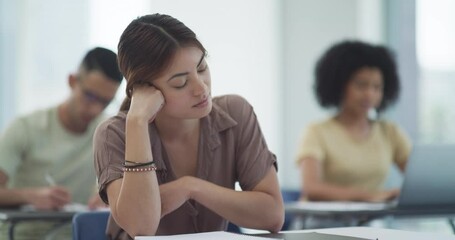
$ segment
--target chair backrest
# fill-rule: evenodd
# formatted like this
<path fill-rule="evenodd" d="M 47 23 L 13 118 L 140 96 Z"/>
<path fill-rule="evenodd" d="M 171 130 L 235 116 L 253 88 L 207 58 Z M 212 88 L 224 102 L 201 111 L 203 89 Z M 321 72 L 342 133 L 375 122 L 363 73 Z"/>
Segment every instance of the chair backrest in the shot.
<path fill-rule="evenodd" d="M 240 227 L 230 222 L 228 223 L 228 227 L 226 231 L 229 232 L 238 233 L 242 233 L 242 231 Z"/>
<path fill-rule="evenodd" d="M 74 215 L 72 220 L 73 232 L 73 240 L 103 240 L 107 239 L 106 234 L 106 228 L 108 220 L 110 213 L 109 211 L 98 211 L 94 212 L 84 212 L 78 213 Z"/>
<path fill-rule="evenodd" d="M 283 199 L 284 203 L 296 201 L 299 199 L 301 192 L 298 190 L 282 189 L 281 191 Z"/>
<path fill-rule="evenodd" d="M 298 201 L 301 193 L 299 190 L 296 190 L 282 189 L 281 192 L 283 199 L 284 203 Z M 289 230 L 291 224 L 294 218 L 294 215 L 292 214 L 286 213 L 285 216 L 285 220 L 282 229 L 282 231 Z"/>

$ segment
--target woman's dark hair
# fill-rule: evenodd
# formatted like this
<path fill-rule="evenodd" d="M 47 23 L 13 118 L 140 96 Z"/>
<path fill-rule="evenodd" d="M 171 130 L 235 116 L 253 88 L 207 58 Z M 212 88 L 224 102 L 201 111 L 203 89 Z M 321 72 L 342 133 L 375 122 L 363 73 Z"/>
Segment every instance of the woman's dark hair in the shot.
<path fill-rule="evenodd" d="M 365 43 L 357 41 L 344 41 L 334 45 L 324 53 L 317 63 L 315 71 L 315 91 L 318 102 L 321 106 L 326 108 L 335 107 L 339 108 L 344 96 L 347 84 L 355 72 L 365 67 L 372 67 L 377 68 L 381 71 L 383 79 L 383 98 L 377 110 L 380 111 L 385 110 L 388 106 L 396 101 L 399 95 L 400 89 L 400 85 L 395 62 L 390 51 L 386 48 L 382 46 L 375 46 Z"/>
<path fill-rule="evenodd" d="M 122 104 L 120 110 L 129 110 L 131 99 L 132 90 L 135 85 L 150 83 L 162 74 L 165 69 L 168 68 L 175 54 L 179 48 L 193 46 L 198 48 L 206 55 L 206 50 L 199 41 L 194 32 L 178 20 L 170 16 L 161 14 L 153 14 L 140 17 L 132 21 L 127 27 L 122 34 L 118 46 L 118 62 L 120 70 L 127 80 L 126 93 L 127 96 Z"/>

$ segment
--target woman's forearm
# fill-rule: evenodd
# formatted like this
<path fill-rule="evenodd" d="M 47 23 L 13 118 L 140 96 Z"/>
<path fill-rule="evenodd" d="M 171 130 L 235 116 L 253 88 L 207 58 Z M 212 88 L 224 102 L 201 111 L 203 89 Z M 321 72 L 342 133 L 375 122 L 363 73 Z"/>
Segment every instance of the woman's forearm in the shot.
<path fill-rule="evenodd" d="M 267 230 L 273 232 L 278 232 L 282 227 L 284 219 L 284 208 L 277 181 L 275 185 L 271 179 L 266 179 L 262 181 L 251 191 L 237 191 L 225 188 L 203 180 L 197 179 L 193 179 L 196 183 L 191 184 L 193 187 L 190 194 L 190 197 L 225 218 L 229 221 L 243 227 Z M 271 178 L 269 176 L 265 178 Z"/>
<path fill-rule="evenodd" d="M 154 235 L 159 224 L 161 213 L 161 205 L 159 188 L 155 171 L 145 171 L 143 172 L 125 172 L 119 191 L 117 201 L 115 207 L 115 211 L 116 219 L 123 229 L 124 229 L 133 237 L 137 235 Z M 127 118 L 126 125 L 126 145 L 125 154 L 126 160 L 134 162 L 143 163 L 148 162 L 153 160 L 148 131 L 148 122 L 139 120 L 133 118 Z"/>
<path fill-rule="evenodd" d="M 371 194 L 365 191 L 352 188 L 348 187 L 342 187 L 330 184 L 322 183 L 314 184 L 312 186 L 308 186 L 304 187 L 304 193 L 306 197 L 310 200 L 317 201 L 367 201 Z"/>
<path fill-rule="evenodd" d="M 322 178 L 322 169 L 321 162 L 314 158 L 308 157 L 300 160 L 301 164 L 300 165 L 301 170 L 303 191 L 304 195 L 310 200 L 321 201 L 368 201 L 367 199 L 372 195 L 366 191 L 360 190 L 350 187 L 340 186 L 333 184 L 325 182 Z"/>

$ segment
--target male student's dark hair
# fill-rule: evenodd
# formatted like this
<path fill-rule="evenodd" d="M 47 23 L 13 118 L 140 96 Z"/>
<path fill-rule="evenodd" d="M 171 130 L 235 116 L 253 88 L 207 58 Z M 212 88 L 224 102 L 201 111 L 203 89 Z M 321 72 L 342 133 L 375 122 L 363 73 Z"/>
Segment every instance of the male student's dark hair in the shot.
<path fill-rule="evenodd" d="M 122 82 L 123 76 L 119 69 L 117 59 L 117 55 L 113 51 L 100 47 L 96 47 L 88 52 L 83 59 L 81 64 L 81 68 L 82 68 L 88 72 L 96 70 L 100 71 L 108 77 L 113 80 L 117 82 Z"/>

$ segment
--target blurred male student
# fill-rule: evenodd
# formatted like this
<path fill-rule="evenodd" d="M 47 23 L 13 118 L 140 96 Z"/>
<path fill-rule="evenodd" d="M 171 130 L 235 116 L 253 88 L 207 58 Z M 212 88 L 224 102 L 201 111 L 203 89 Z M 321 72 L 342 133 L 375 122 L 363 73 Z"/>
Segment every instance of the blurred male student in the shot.
<path fill-rule="evenodd" d="M 8 207 L 26 205 L 32 205 L 35 209 L 47 210 L 60 209 L 67 204 L 72 203 L 87 204 L 91 209 L 103 204 L 98 195 L 94 190 L 96 182 L 95 178 L 92 149 L 92 139 L 95 128 L 104 118 L 102 112 L 114 97 L 123 77 L 118 68 L 116 54 L 108 49 L 98 47 L 89 51 L 83 59 L 76 73 L 70 74 L 67 81 L 72 92 L 65 101 L 56 106 L 40 110 L 14 120 L 0 136 L 0 207 Z M 22 99 L 27 102 L 33 99 Z"/>

